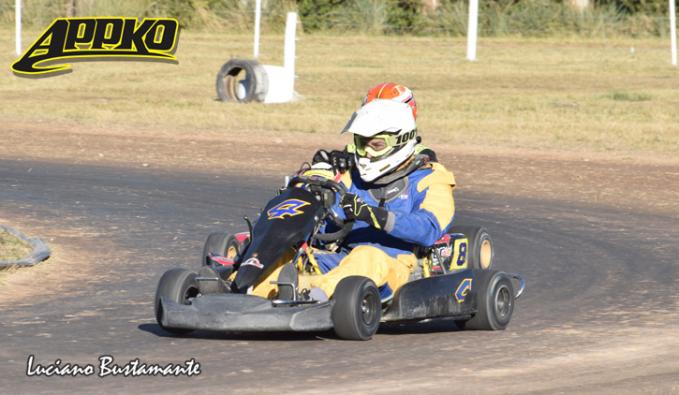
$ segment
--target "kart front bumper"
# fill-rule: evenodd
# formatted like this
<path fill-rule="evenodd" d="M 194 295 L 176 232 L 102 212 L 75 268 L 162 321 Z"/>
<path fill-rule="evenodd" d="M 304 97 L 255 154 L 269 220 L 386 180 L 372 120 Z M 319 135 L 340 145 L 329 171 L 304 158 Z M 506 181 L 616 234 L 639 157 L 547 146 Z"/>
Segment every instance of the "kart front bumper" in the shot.
<path fill-rule="evenodd" d="M 191 305 L 183 305 L 161 298 L 162 312 L 161 322 L 164 327 L 182 329 L 225 331 L 321 331 L 333 328 L 331 314 L 333 302 L 329 301 L 315 304 L 274 307 L 271 301 L 257 296 L 238 294 L 208 294 L 194 299 Z"/>

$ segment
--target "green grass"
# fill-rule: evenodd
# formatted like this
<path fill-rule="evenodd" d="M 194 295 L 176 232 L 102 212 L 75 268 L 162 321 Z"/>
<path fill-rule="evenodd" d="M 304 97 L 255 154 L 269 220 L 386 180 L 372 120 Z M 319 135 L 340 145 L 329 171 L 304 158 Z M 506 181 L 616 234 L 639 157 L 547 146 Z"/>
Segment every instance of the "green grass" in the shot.
<path fill-rule="evenodd" d="M 216 101 L 214 78 L 220 66 L 231 57 L 251 58 L 252 36 L 183 31 L 177 53 L 179 65 L 132 62 L 74 63 L 70 74 L 44 79 L 17 78 L 8 69 L 14 58 L 12 39 L 0 41 L 0 62 L 5 65 L 0 76 L 0 118 L 16 123 L 62 124 L 71 127 L 190 134 L 214 130 L 230 136 L 261 132 L 283 133 L 291 131 L 324 135 L 338 133 L 369 87 L 383 81 L 396 81 L 413 87 L 419 108 L 418 125 L 424 139 L 442 144 L 579 151 L 621 152 L 629 155 L 678 157 L 679 149 L 679 70 L 669 65 L 669 41 L 664 39 L 503 38 L 481 39 L 477 63 L 465 61 L 465 39 L 456 38 L 336 35 L 301 35 L 298 40 L 296 88 L 303 100 L 283 105 L 229 104 Z M 282 64 L 282 36 L 264 35 L 262 43 L 262 64 Z M 40 33 L 34 30 L 23 35 L 27 45 Z M 0 26 L 0 34 L 8 38 L 13 34 L 10 26 Z"/>
<path fill-rule="evenodd" d="M 644 93 L 626 92 L 615 91 L 610 94 L 610 98 L 617 101 L 623 101 L 638 102 L 651 100 L 652 96 Z"/>
<path fill-rule="evenodd" d="M 30 254 L 31 250 L 30 246 L 25 243 L 21 240 L 6 232 L 0 230 L 0 261 L 12 261 L 21 259 L 26 257 Z"/>

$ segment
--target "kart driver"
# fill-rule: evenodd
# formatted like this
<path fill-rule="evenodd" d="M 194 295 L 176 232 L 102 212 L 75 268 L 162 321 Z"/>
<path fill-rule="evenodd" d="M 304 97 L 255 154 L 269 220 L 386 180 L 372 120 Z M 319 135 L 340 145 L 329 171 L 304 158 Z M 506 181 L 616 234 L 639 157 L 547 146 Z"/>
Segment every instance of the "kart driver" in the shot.
<path fill-rule="evenodd" d="M 314 155 L 312 169 L 305 174 L 332 178 L 335 172 L 343 173 L 340 180 L 349 190 L 335 205 L 334 212 L 343 219 L 355 221 L 353 228 L 344 240 L 339 252 L 314 254 L 323 275 L 299 275 L 299 289 L 322 290 L 326 297 L 331 296 L 340 280 L 348 276 L 357 275 L 368 277 L 379 287 L 382 301 L 388 301 L 396 290 L 407 282 L 417 262 L 415 251 L 418 246 L 429 247 L 444 234 L 453 221 L 455 207 L 453 197 L 454 175 L 437 162 L 434 152 L 420 144 L 415 122 L 417 107 L 411 91 L 404 86 L 388 83 L 379 85 L 369 91 L 360 109 L 354 113 L 342 132 L 353 135 L 353 142 L 343 151 L 319 151 Z"/>

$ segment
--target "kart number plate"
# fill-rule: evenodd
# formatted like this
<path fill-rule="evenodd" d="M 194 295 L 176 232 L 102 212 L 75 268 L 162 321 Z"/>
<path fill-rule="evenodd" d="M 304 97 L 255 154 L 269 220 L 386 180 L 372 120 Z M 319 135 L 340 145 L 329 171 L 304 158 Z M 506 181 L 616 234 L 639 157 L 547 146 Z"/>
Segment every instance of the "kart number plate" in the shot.
<path fill-rule="evenodd" d="M 455 239 L 453 246 L 453 253 L 452 258 L 450 261 L 450 265 L 449 270 L 459 270 L 468 268 L 467 250 L 468 246 L 468 239 L 466 238 Z"/>

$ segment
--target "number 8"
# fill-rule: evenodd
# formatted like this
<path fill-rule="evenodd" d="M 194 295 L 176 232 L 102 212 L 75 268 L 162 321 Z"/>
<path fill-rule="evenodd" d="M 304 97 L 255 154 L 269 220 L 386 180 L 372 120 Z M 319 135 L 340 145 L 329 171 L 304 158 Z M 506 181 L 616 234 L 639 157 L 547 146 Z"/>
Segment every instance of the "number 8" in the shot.
<path fill-rule="evenodd" d="M 467 247 L 467 243 L 466 242 L 462 242 L 459 246 L 459 253 L 457 261 L 457 265 L 460 266 L 464 265 L 464 264 L 466 260 Z"/>

